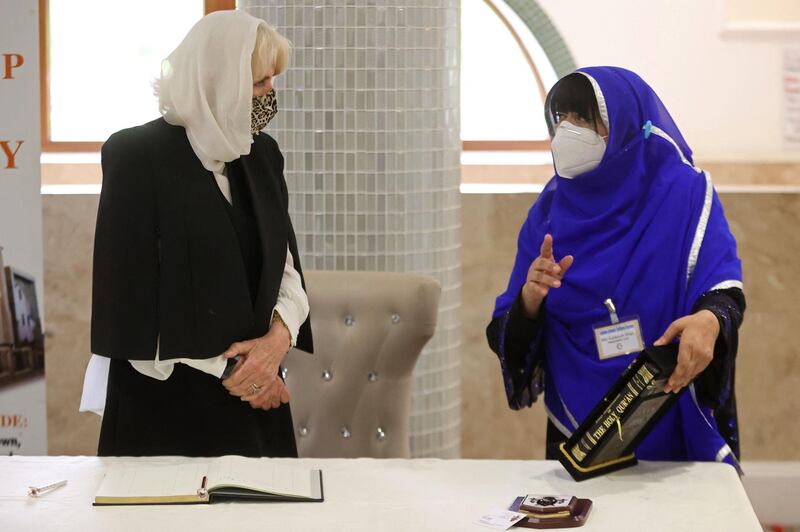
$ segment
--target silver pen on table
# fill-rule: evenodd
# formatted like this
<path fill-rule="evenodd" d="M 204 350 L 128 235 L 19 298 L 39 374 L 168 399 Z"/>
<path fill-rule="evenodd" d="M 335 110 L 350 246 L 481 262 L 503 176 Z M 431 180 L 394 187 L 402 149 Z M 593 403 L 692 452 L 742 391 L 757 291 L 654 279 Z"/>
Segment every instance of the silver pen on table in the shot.
<path fill-rule="evenodd" d="M 28 490 L 28 496 L 33 497 L 37 497 L 43 494 L 54 490 L 67 484 L 67 480 L 62 480 L 45 486 L 39 487 L 30 486 Z"/>

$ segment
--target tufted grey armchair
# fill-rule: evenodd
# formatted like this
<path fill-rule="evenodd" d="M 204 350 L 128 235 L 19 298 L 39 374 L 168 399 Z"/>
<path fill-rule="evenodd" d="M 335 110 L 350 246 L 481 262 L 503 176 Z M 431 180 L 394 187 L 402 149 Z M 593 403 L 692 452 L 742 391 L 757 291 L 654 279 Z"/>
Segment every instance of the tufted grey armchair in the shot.
<path fill-rule="evenodd" d="M 409 419 L 411 375 L 421 350 L 435 332 L 441 285 L 432 278 L 416 274 L 373 272 L 340 272 L 312 271 L 305 274 L 310 303 L 315 352 L 313 356 L 293 349 L 284 361 L 284 375 L 291 397 L 291 405 L 299 457 L 409 457 Z"/>

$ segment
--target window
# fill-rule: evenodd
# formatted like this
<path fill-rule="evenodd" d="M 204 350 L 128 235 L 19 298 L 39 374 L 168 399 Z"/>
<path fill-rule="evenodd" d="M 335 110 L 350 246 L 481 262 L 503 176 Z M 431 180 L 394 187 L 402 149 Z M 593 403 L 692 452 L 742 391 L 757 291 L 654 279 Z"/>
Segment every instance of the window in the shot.
<path fill-rule="evenodd" d="M 554 69 L 529 29 L 502 0 L 462 1 L 461 108 L 461 136 L 465 150 L 549 150 L 549 139 L 543 112 L 543 104 L 546 93 L 556 80 Z"/>
<path fill-rule="evenodd" d="M 142 0 L 132 3 L 128 0 L 40 0 L 43 181 L 48 185 L 77 184 L 94 185 L 100 181 L 99 149 L 111 132 L 159 117 L 151 82 L 157 78 L 160 60 L 169 54 L 203 13 L 235 8 L 236 0 Z M 535 0 L 467 0 L 462 2 L 461 121 L 463 147 L 473 166 L 503 159 L 503 164 L 549 164 L 549 140 L 542 110 L 545 94 L 557 79 L 556 70 L 564 74 L 575 67 L 561 36 Z M 486 181 L 486 176 L 463 177 L 468 182 Z M 521 171 L 516 180 L 529 180 L 528 173 Z"/>
<path fill-rule="evenodd" d="M 235 1 L 183 0 L 140 0 L 133 2 L 126 0 L 40 0 L 42 123 L 42 151 L 99 151 L 101 144 L 113 131 L 158 118 L 157 102 L 150 84 L 159 76 L 158 65 L 179 43 L 193 24 L 207 12 L 235 8 Z"/>

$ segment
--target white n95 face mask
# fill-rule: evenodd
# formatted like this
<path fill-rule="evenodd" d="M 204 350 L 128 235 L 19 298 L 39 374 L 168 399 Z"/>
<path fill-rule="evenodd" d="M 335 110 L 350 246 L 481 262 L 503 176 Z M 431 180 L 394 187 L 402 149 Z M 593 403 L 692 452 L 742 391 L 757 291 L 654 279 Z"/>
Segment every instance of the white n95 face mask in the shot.
<path fill-rule="evenodd" d="M 576 126 L 567 121 L 562 121 L 557 127 L 554 138 L 551 143 L 551 148 L 557 173 L 564 178 L 572 178 L 597 168 L 602 160 L 606 147 L 604 139 L 596 132 L 591 129 Z"/>

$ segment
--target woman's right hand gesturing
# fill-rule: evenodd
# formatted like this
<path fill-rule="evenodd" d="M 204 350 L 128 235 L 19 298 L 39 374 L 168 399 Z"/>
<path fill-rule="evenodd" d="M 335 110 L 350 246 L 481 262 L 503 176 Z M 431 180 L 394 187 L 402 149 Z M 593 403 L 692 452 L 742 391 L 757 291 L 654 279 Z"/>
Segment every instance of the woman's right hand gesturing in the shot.
<path fill-rule="evenodd" d="M 564 256 L 559 262 L 555 261 L 553 253 L 553 239 L 550 234 L 546 234 L 541 245 L 540 254 L 532 263 L 528 271 L 526 282 L 522 289 L 523 310 L 526 316 L 532 319 L 537 319 L 542 302 L 551 288 L 559 288 L 564 276 L 573 263 L 574 259 L 571 255 Z"/>

